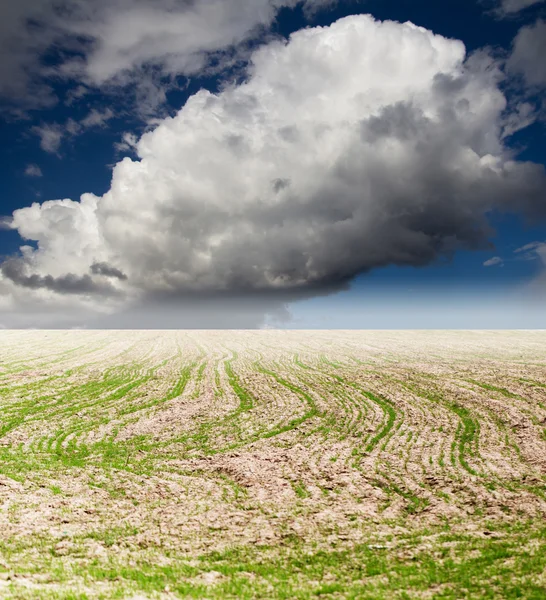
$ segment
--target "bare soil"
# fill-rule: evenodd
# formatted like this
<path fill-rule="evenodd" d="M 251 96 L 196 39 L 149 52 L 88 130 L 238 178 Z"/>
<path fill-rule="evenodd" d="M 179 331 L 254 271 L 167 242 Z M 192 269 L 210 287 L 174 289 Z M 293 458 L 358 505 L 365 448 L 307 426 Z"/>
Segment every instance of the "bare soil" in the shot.
<path fill-rule="evenodd" d="M 312 598 L 541 598 L 546 597 L 546 332 L 443 332 L 262 331 L 0 332 L 0 598 Z"/>

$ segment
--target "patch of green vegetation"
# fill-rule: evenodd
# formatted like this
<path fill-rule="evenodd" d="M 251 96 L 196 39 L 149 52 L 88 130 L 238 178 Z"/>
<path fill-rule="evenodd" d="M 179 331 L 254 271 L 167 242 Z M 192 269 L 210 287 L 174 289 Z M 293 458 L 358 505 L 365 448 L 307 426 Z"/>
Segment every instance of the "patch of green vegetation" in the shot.
<path fill-rule="evenodd" d="M 310 366 L 306 365 L 300 361 L 299 356 L 300 355 L 296 354 L 294 356 L 294 363 L 300 368 L 306 370 L 308 370 L 313 369 Z"/>
<path fill-rule="evenodd" d="M 215 396 L 217 397 L 221 397 L 223 396 L 223 392 L 221 384 L 219 368 L 218 367 L 218 362 L 216 362 L 215 365 L 214 369 L 215 383 Z"/>
<path fill-rule="evenodd" d="M 473 384 L 485 390 L 499 393 L 508 398 L 522 399 L 520 396 L 509 391 L 504 388 L 499 387 L 489 384 L 481 382 L 471 379 L 467 379 L 468 382 Z"/>
<path fill-rule="evenodd" d="M 365 452 L 371 452 L 378 443 L 390 432 L 394 425 L 396 418 L 396 412 L 391 401 L 383 397 L 380 397 L 365 390 L 359 389 L 360 393 L 373 402 L 382 408 L 387 417 L 386 422 L 372 438 L 367 444 L 365 448 Z"/>
<path fill-rule="evenodd" d="M 291 482 L 292 487 L 297 497 L 303 499 L 310 497 L 310 494 L 306 487 L 304 483 L 300 481 L 296 482 Z"/>
<path fill-rule="evenodd" d="M 458 415 L 461 421 L 457 431 L 457 436 L 458 458 L 461 465 L 466 471 L 473 475 L 479 475 L 468 463 L 466 459 L 467 452 L 471 451 L 472 447 L 476 440 L 476 436 L 479 426 L 476 420 L 472 418 L 469 410 L 462 406 L 454 403 L 449 404 L 451 410 Z"/>
<path fill-rule="evenodd" d="M 276 374 L 257 365 L 256 368 L 261 372 L 271 377 L 281 385 L 299 396 L 307 405 L 307 410 L 302 416 L 292 419 L 287 423 L 269 430 L 263 434 L 263 438 L 265 439 L 276 436 L 280 434 L 293 429 L 297 427 L 307 420 L 311 419 L 319 414 L 315 401 L 309 394 L 299 387 Z"/>
<path fill-rule="evenodd" d="M 241 386 L 238 378 L 233 369 L 232 363 L 237 357 L 237 353 L 233 352 L 232 358 L 226 360 L 224 364 L 229 383 L 231 387 L 241 402 L 239 408 L 235 413 L 232 413 L 232 416 L 236 416 L 241 412 L 251 410 L 254 404 L 254 400 L 250 394 Z"/>
<path fill-rule="evenodd" d="M 342 368 L 342 366 L 344 366 L 337 362 L 327 359 L 325 355 L 321 355 L 320 359 L 321 363 L 325 365 L 330 366 L 336 369 Z"/>
<path fill-rule="evenodd" d="M 207 365 L 207 363 L 205 360 L 200 366 L 196 373 L 195 382 L 195 390 L 192 396 L 194 399 L 199 397 L 201 390 L 201 386 L 203 379 L 204 372 Z"/>
<path fill-rule="evenodd" d="M 385 421 L 376 434 L 369 439 L 363 449 L 364 452 L 370 452 L 383 440 L 392 432 L 397 416 L 396 410 L 392 401 L 384 397 L 371 393 L 355 382 L 348 380 L 336 374 L 327 373 L 333 380 L 344 386 L 357 390 L 360 396 L 365 398 L 381 408 L 385 416 Z M 322 427 L 325 433 L 329 433 L 329 427 L 334 426 L 337 420 L 337 415 L 331 415 L 330 420 L 324 423 Z M 330 390 L 333 395 L 340 399 L 344 395 L 334 388 Z M 338 364 L 333 365 L 323 357 L 321 361 L 324 364 L 330 364 L 336 368 L 343 366 Z M 360 420 L 365 417 L 359 407 L 356 419 Z M 354 457 L 361 453 L 355 453 Z M 301 361 L 297 362 L 302 366 Z"/>
<path fill-rule="evenodd" d="M 429 390 L 425 390 L 413 384 L 405 383 L 403 385 L 418 396 L 445 407 L 455 414 L 459 419 L 459 423 L 453 440 L 451 444 L 451 460 L 453 465 L 456 465 L 457 460 L 466 471 L 473 475 L 478 475 L 475 469 L 470 466 L 466 458 L 467 454 L 473 455 L 477 453 L 477 445 L 479 430 L 479 424 L 477 419 L 473 417 L 469 409 L 457 403 L 446 399 L 439 393 Z M 443 457 L 440 466 L 443 466 Z"/>
<path fill-rule="evenodd" d="M 473 599 L 543 599 L 546 591 L 541 578 L 546 566 L 546 528 L 543 522 L 522 522 L 515 525 L 487 524 L 486 535 L 472 532 L 452 532 L 445 526 L 409 531 L 377 543 L 372 538 L 352 547 L 328 550 L 304 543 L 298 536 L 287 536 L 281 545 L 265 547 L 239 546 L 222 551 L 205 554 L 191 561 L 171 553 L 167 562 L 153 561 L 153 556 L 137 558 L 128 563 L 110 554 L 107 559 L 69 561 L 53 552 L 41 553 L 37 564 L 32 564 L 31 554 L 19 563 L 19 573 L 49 573 L 53 586 L 35 584 L 31 588 L 12 582 L 9 592 L 13 598 L 71 598 L 78 587 L 71 585 L 76 577 L 86 586 L 101 586 L 101 599 L 119 598 L 134 594 L 157 594 L 168 589 L 176 598 L 202 598 L 253 599 L 257 598 L 309 600 L 318 597 L 385 600 L 393 598 L 418 598 L 424 596 L 442 600 Z M 111 532 L 95 532 L 87 536 L 110 548 L 124 537 L 130 539 L 137 532 L 121 528 Z M 0 550 L 12 557 L 31 548 L 31 539 L 23 543 L 0 542 Z M 45 548 L 54 542 L 42 539 L 36 547 Z"/>

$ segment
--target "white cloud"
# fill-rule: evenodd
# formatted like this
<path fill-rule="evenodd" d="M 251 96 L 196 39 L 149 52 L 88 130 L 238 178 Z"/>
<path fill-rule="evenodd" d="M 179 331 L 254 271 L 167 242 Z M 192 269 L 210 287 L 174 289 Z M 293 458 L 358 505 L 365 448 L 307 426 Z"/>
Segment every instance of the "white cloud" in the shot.
<path fill-rule="evenodd" d="M 62 127 L 56 123 L 52 123 L 50 124 L 43 124 L 32 128 L 32 132 L 40 138 L 40 146 L 45 152 L 49 153 L 58 154 L 61 143 L 64 133 Z"/>
<path fill-rule="evenodd" d="M 159 65 L 165 73 L 190 74 L 199 71 L 207 62 L 208 55 L 237 44 L 256 33 L 256 28 L 267 26 L 273 21 L 279 8 L 303 3 L 297 0 L 199 0 L 190 2 L 186 0 L 158 0 L 151 6 L 149 2 L 141 0 L 101 1 L 91 3 L 77 2 L 77 10 L 70 17 L 62 21 L 62 27 L 70 34 L 87 36 L 95 41 L 83 65 L 72 63 L 65 65 L 68 71 L 84 66 L 86 77 L 94 84 L 101 84 L 131 70 L 149 65 Z M 314 7 L 330 2 L 326 0 L 312 0 L 304 4 Z"/>
<path fill-rule="evenodd" d="M 546 242 L 532 242 L 521 247 L 515 250 L 514 252 L 524 259 L 529 260 L 540 259 L 546 266 Z"/>
<path fill-rule="evenodd" d="M 546 242 L 540 242 L 536 241 L 514 250 L 520 259 L 527 260 L 537 261 L 541 268 L 538 274 L 527 287 L 529 295 L 541 301 L 541 307 L 544 315 L 544 308 L 546 305 Z"/>
<path fill-rule="evenodd" d="M 254 53 L 246 82 L 215 95 L 203 90 L 191 97 L 175 117 L 165 119 L 155 130 L 144 135 L 135 147 L 140 160 L 125 158 L 114 167 L 111 189 L 101 198 L 85 193 L 81 201 L 57 200 L 14 211 L 12 226 L 26 239 L 37 241 L 37 249 L 24 248 L 22 260 L 4 276 L 4 285 L 11 295 L 37 296 L 55 304 L 59 289 L 68 282 L 74 302 L 106 307 L 90 294 L 73 295 L 76 284 L 89 291 L 88 274 L 96 278 L 91 265 L 104 264 L 125 276 L 96 282 L 125 293 L 128 299 L 167 296 L 253 293 L 281 299 L 335 289 L 361 272 L 386 265 L 424 265 L 459 247 L 484 249 L 490 230 L 484 215 L 491 209 L 514 210 L 544 216 L 545 172 L 538 164 L 514 162 L 502 143 L 502 115 L 506 106 L 495 65 L 482 54 L 465 61 L 464 45 L 412 25 L 374 21 L 369 15 L 344 18 L 329 27 L 300 30 L 288 42 L 274 41 Z M 120 308 L 120 298 L 110 294 L 106 305 Z"/>
<path fill-rule="evenodd" d="M 95 128 L 104 128 L 108 122 L 115 117 L 114 112 L 108 107 L 103 110 L 91 109 L 87 115 L 78 122 L 73 119 L 69 118 L 65 124 L 64 129 L 65 127 L 66 132 L 73 136 L 80 135 L 84 130 Z"/>
<path fill-rule="evenodd" d="M 490 259 L 486 260 L 483 264 L 483 266 L 487 267 L 496 266 L 501 266 L 505 263 L 501 257 L 495 256 Z"/>
<path fill-rule="evenodd" d="M 58 155 L 63 138 L 76 136 L 91 128 L 100 128 L 105 127 L 108 121 L 115 117 L 114 113 L 109 107 L 103 110 L 91 109 L 87 116 L 78 122 L 71 118 L 68 119 L 63 126 L 57 123 L 44 124 L 32 128 L 32 132 L 40 138 L 40 146 L 44 151 Z"/>
<path fill-rule="evenodd" d="M 122 136 L 121 142 L 116 143 L 115 146 L 116 150 L 120 152 L 125 152 L 130 150 L 134 150 L 137 146 L 138 140 L 137 136 L 130 132 L 124 132 Z"/>
<path fill-rule="evenodd" d="M 25 175 L 29 177 L 41 177 L 44 175 L 43 174 L 39 166 L 34 164 L 28 164 L 25 170 Z"/>
<path fill-rule="evenodd" d="M 104 127 L 110 119 L 111 120 L 115 116 L 113 112 L 110 108 L 107 108 L 102 111 L 95 109 L 91 109 L 87 116 L 83 118 L 80 122 L 80 124 L 83 128 Z"/>
<path fill-rule="evenodd" d="M 546 21 L 538 19 L 533 25 L 525 26 L 520 29 L 514 41 L 512 53 L 507 62 L 507 70 L 511 73 L 521 75 L 528 86 L 546 86 Z"/>
<path fill-rule="evenodd" d="M 52 42 L 52 28 L 40 30 L 29 24 L 50 14 L 53 6 L 53 0 L 19 0 L 2 2 L 0 6 L 0 54 L 3 58 L 0 62 L 0 101 L 8 101 L 13 112 L 19 113 L 28 108 L 42 108 L 53 105 L 57 99 L 50 86 L 42 81 L 37 81 L 35 75 L 40 69 L 40 57 Z"/>
<path fill-rule="evenodd" d="M 0 230 L 11 230 L 13 221 L 12 217 L 0 216 Z"/>
<path fill-rule="evenodd" d="M 506 138 L 534 123 L 540 116 L 535 106 L 531 102 L 518 102 L 511 110 L 507 111 L 503 124 L 503 138 Z"/>
<path fill-rule="evenodd" d="M 89 88 L 83 85 L 79 85 L 77 87 L 70 89 L 66 94 L 65 103 L 68 107 L 85 96 L 89 93 Z"/>
<path fill-rule="evenodd" d="M 535 251 L 544 265 L 546 266 L 546 242 L 543 242 L 539 247 L 535 248 Z"/>
<path fill-rule="evenodd" d="M 534 5 L 540 4 L 544 2 L 544 0 L 501 0 L 499 9 L 502 15 L 512 15 L 528 8 Z"/>
<path fill-rule="evenodd" d="M 9 103 L 14 112 L 51 105 L 58 100 L 44 78 L 51 75 L 74 80 L 74 91 L 68 93 L 66 100 L 69 104 L 86 94 L 89 86 L 135 85 L 139 96 L 148 96 L 147 102 L 160 102 L 164 89 L 156 85 L 150 72 L 159 72 L 163 75 L 193 74 L 206 66 L 212 57 L 221 61 L 240 44 L 256 37 L 261 29 L 270 25 L 281 7 L 303 4 L 310 10 L 333 2 L 331 0 L 185 0 L 100 0 L 19 0 L 15 2 L 3 2 L 0 7 L 0 53 L 11 58 L 0 63 L 0 98 Z M 60 57 L 66 49 L 66 57 L 78 53 L 79 59 L 70 59 L 46 68 L 41 58 L 52 46 Z"/>

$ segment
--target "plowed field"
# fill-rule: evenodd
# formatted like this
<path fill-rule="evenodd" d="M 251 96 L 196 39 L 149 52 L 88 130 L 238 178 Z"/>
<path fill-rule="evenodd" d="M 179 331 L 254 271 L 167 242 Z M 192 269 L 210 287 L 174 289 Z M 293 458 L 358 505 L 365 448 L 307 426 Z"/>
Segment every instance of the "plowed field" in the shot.
<path fill-rule="evenodd" d="M 546 332 L 340 332 L 262 331 L 0 331 L 0 597 L 11 598 L 460 598 L 546 598 Z"/>

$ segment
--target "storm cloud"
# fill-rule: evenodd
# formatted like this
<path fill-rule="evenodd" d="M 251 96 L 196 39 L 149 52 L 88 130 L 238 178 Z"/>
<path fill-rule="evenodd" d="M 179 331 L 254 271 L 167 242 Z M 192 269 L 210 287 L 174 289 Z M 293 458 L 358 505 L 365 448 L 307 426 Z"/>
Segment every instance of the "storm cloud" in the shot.
<path fill-rule="evenodd" d="M 127 279 L 127 276 L 121 271 L 115 267 L 111 266 L 106 263 L 102 262 L 103 263 L 96 263 L 92 264 L 90 269 L 93 274 L 102 275 L 106 277 L 112 277 L 123 281 Z"/>
<path fill-rule="evenodd" d="M 54 277 L 50 275 L 26 274 L 26 266 L 23 261 L 16 259 L 9 259 L 4 261 L 0 267 L 0 271 L 4 277 L 19 286 L 33 290 L 45 289 L 60 294 L 97 295 L 106 296 L 116 294 L 114 288 L 108 284 L 97 283 L 87 274 L 80 276 L 69 273 L 58 277 Z"/>
<path fill-rule="evenodd" d="M 523 213 L 535 217 L 545 217 L 546 175 L 542 166 L 516 160 L 502 143 L 507 102 L 499 87 L 502 76 L 495 63 L 484 54 L 467 57 L 462 42 L 446 39 L 410 23 L 379 22 L 368 16 L 352 16 L 326 27 L 300 30 L 287 41 L 274 41 L 254 52 L 246 81 L 215 94 L 202 90 L 190 98 L 176 116 L 164 120 L 136 144 L 137 160 L 125 158 L 115 166 L 110 190 L 102 198 L 85 193 L 79 201 L 55 200 L 14 211 L 11 227 L 37 246 L 26 246 L 22 259 L 30 272 L 56 280 L 69 272 L 82 280 L 99 265 L 114 265 L 126 278 L 110 276 L 111 284 L 133 303 L 164 295 L 172 298 L 237 296 L 248 294 L 284 299 L 342 288 L 357 274 L 388 265 L 424 266 L 461 248 L 486 249 L 492 232 L 486 216 L 493 209 Z"/>

